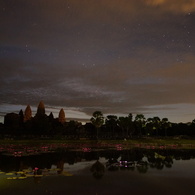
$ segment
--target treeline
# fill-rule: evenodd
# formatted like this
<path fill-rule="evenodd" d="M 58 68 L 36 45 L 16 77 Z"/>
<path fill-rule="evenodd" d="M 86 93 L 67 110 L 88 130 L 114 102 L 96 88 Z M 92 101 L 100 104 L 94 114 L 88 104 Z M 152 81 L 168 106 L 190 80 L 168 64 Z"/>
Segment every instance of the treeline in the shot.
<path fill-rule="evenodd" d="M 134 118 L 131 112 L 128 116 L 124 117 L 118 117 L 114 115 L 109 115 L 105 117 L 103 115 L 100 111 L 95 111 L 92 116 L 91 121 L 92 125 L 96 127 L 97 138 L 98 137 L 104 137 L 105 135 L 114 139 L 117 138 L 122 138 L 126 139 L 136 137 L 160 137 L 175 136 L 179 138 L 182 138 L 195 137 L 195 120 L 189 123 L 173 123 L 168 120 L 168 118 L 164 118 L 160 119 L 159 117 L 145 118 L 143 114 L 136 114 Z"/>
<path fill-rule="evenodd" d="M 5 116 L 4 124 L 1 124 L 0 129 L 0 134 L 1 138 L 24 138 L 28 139 L 33 138 L 42 138 L 71 139 L 126 139 L 142 137 L 163 137 L 174 136 L 186 138 L 191 137 L 195 137 L 195 120 L 189 123 L 172 123 L 166 118 L 160 119 L 159 117 L 155 117 L 146 119 L 143 114 L 138 114 L 134 116 L 130 114 L 124 117 L 118 117 L 114 115 L 103 116 L 102 112 L 98 111 L 94 112 L 89 122 L 84 125 L 80 122 L 73 120 L 67 122 L 65 119 L 65 114 L 62 108 L 60 111 L 58 118 L 54 118 L 52 112 L 50 115 L 46 115 L 44 106 L 42 102 L 41 102 L 38 107 L 36 115 L 33 118 L 31 112 L 28 105 L 24 114 L 22 110 L 18 114 L 10 113 Z"/>

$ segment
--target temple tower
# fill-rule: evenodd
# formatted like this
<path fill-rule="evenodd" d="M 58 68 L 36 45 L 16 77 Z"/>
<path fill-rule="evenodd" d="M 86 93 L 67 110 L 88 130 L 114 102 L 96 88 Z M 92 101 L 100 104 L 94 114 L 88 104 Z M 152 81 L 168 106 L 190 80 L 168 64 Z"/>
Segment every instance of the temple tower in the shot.
<path fill-rule="evenodd" d="M 59 113 L 58 121 L 63 124 L 63 122 L 64 124 L 66 120 L 65 119 L 65 113 L 63 109 L 64 108 L 62 108 Z"/>
<path fill-rule="evenodd" d="M 24 113 L 24 122 L 31 120 L 32 116 L 32 111 L 30 105 L 27 105 L 27 106 Z"/>
<path fill-rule="evenodd" d="M 40 101 L 39 105 L 38 106 L 36 115 L 39 116 L 44 116 L 45 114 L 45 107 L 43 101 Z"/>

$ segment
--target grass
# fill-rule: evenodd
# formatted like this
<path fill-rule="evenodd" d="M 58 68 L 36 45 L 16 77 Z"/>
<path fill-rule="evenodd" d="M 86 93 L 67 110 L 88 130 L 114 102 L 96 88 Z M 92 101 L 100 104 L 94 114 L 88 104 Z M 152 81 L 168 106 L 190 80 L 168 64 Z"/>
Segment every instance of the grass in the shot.
<path fill-rule="evenodd" d="M 125 146 L 135 146 L 139 147 L 156 146 L 174 146 L 184 148 L 195 148 L 195 139 L 178 139 L 168 138 L 164 139 L 150 138 L 141 138 L 139 139 L 119 140 L 73 140 L 38 140 L 40 139 L 33 140 L 35 139 L 29 140 L 0 140 L 0 144 L 27 144 L 31 145 L 31 144 L 35 145 L 46 144 L 82 144 L 93 144 L 106 145 L 106 144 L 110 145 L 121 144 Z"/>

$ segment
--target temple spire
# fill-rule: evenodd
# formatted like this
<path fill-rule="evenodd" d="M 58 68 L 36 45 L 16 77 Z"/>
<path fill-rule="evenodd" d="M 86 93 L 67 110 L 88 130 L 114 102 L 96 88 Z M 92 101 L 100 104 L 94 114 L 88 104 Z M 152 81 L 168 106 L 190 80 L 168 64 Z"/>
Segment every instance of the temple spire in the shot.
<path fill-rule="evenodd" d="M 58 121 L 63 124 L 64 122 L 65 124 L 65 113 L 63 109 L 64 108 L 62 108 L 59 113 L 59 116 Z"/>
<path fill-rule="evenodd" d="M 45 115 L 45 107 L 43 101 L 40 101 L 40 102 L 37 109 L 37 115 L 40 116 Z"/>
<path fill-rule="evenodd" d="M 30 105 L 27 105 L 27 106 L 24 113 L 24 122 L 31 120 L 32 116 L 32 111 Z"/>

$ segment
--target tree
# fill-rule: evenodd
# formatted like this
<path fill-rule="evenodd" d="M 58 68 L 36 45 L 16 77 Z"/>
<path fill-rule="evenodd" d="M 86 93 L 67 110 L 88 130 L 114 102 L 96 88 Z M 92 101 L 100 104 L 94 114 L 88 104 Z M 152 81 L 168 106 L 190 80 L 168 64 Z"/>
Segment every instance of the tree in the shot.
<path fill-rule="evenodd" d="M 161 121 L 159 117 L 153 117 L 153 128 L 156 132 L 156 136 L 160 135 L 159 134 L 159 131 L 161 127 Z"/>
<path fill-rule="evenodd" d="M 153 135 L 153 118 L 148 118 L 146 122 L 146 131 L 147 135 Z"/>
<path fill-rule="evenodd" d="M 167 136 L 167 130 L 170 126 L 171 128 L 171 124 L 168 120 L 168 118 L 164 118 L 161 120 L 162 126 L 163 130 L 164 128 L 164 132 L 165 134 L 163 135 Z"/>
<path fill-rule="evenodd" d="M 113 115 L 108 115 L 106 118 L 105 124 L 107 129 L 108 129 L 112 132 L 112 136 L 114 136 L 116 127 L 117 127 L 117 116 Z"/>
<path fill-rule="evenodd" d="M 134 132 L 135 131 L 132 119 L 133 117 L 131 113 L 126 117 L 119 117 L 118 122 L 119 127 L 122 129 L 123 133 L 123 137 L 124 137 L 128 138 L 129 136 L 132 137 L 132 135 Z"/>
<path fill-rule="evenodd" d="M 145 122 L 145 118 L 143 114 L 138 114 L 135 116 L 135 120 L 134 120 L 136 127 L 138 131 L 138 134 L 141 135 L 142 135 L 142 130 L 145 126 L 146 120 Z"/>
<path fill-rule="evenodd" d="M 92 123 L 96 128 L 96 136 L 98 140 L 99 127 L 100 128 L 104 123 L 104 119 L 103 115 L 101 111 L 95 111 L 93 114 L 92 118 L 90 120 Z"/>

